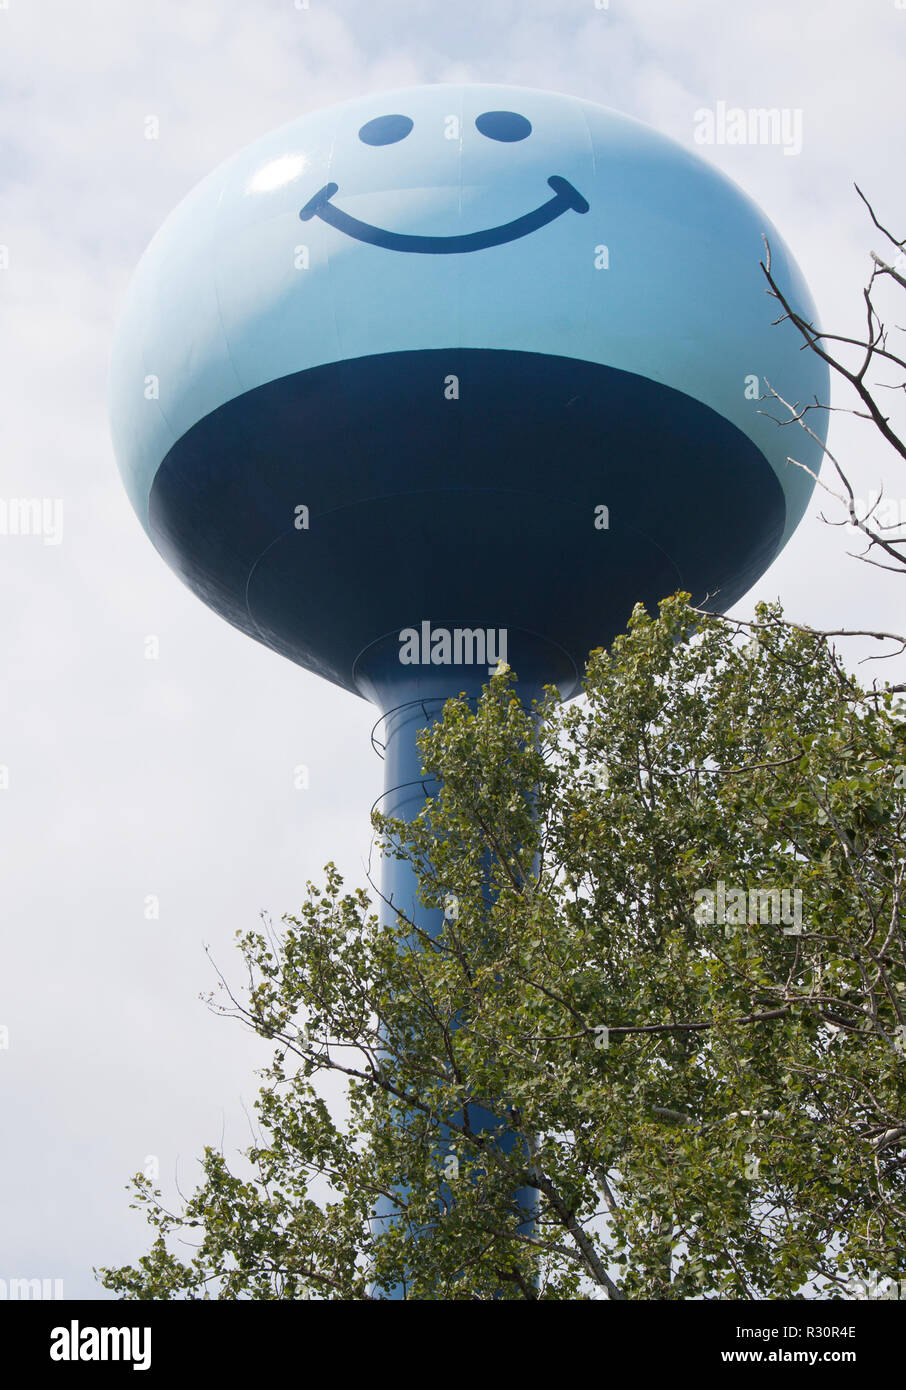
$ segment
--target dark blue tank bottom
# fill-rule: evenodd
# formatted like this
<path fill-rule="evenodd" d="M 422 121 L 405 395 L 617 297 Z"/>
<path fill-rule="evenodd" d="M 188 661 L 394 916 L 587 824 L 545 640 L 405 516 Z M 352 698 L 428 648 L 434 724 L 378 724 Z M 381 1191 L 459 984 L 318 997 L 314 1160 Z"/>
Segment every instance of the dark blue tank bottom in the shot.
<path fill-rule="evenodd" d="M 150 532 L 161 554 L 203 600 L 235 626 L 303 666 L 350 690 L 370 694 L 358 676 L 373 645 L 419 623 L 505 629 L 511 634 L 510 662 L 518 671 L 520 634 L 551 657 L 538 674 L 568 684 L 582 671 L 589 649 L 610 643 L 638 600 L 650 607 L 681 586 L 719 609 L 730 607 L 767 568 L 777 551 L 785 519 L 783 492 L 766 458 L 740 430 L 705 405 L 644 377 L 583 361 L 535 353 L 459 348 L 383 354 L 329 364 L 282 378 L 233 399 L 197 423 L 174 445 L 156 473 L 150 497 Z"/>

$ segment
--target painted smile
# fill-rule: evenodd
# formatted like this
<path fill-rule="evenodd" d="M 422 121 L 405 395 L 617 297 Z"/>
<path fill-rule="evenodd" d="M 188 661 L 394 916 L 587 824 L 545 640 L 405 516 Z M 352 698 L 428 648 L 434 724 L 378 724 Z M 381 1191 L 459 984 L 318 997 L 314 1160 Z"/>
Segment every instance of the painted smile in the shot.
<path fill-rule="evenodd" d="M 494 228 L 462 235 L 443 237 L 410 235 L 391 232 L 359 220 L 337 208 L 331 200 L 338 191 L 338 184 L 328 183 L 312 197 L 298 215 L 304 222 L 316 216 L 339 231 L 362 242 L 397 251 L 426 254 L 464 253 L 502 244 L 521 238 L 553 221 L 569 209 L 584 215 L 589 209 L 589 204 L 567 179 L 554 175 L 547 180 L 555 195 L 536 209 L 510 222 Z"/>

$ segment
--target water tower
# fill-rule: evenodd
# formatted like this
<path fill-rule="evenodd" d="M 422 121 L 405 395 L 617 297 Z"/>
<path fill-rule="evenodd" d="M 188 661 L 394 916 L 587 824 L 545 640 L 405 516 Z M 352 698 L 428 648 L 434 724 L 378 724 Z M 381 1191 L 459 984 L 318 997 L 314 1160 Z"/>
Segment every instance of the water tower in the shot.
<path fill-rule="evenodd" d="M 370 96 L 305 115 L 244 149 L 205 178 L 166 220 L 139 264 L 123 312 L 112 358 L 112 433 L 123 478 L 140 521 L 163 558 L 205 603 L 249 636 L 379 707 L 386 755 L 385 812 L 411 817 L 425 799 L 413 738 L 451 694 L 477 694 L 500 657 L 517 671 L 524 700 L 550 681 L 567 697 L 576 689 L 590 648 L 609 644 L 640 599 L 650 607 L 680 587 L 721 610 L 738 600 L 770 565 L 804 514 L 813 480 L 787 461 L 790 438 L 762 413 L 765 378 L 789 401 L 828 400 L 828 370 L 777 317 L 758 264 L 768 235 L 775 273 L 799 314 L 815 319 L 807 288 L 779 233 L 742 191 L 705 161 L 638 122 L 588 101 L 531 89 L 486 85 L 435 85 Z M 407 865 L 385 863 L 383 893 L 433 932 L 441 917 L 419 908 Z M 799 460 L 818 471 L 820 444 L 798 433 Z"/>

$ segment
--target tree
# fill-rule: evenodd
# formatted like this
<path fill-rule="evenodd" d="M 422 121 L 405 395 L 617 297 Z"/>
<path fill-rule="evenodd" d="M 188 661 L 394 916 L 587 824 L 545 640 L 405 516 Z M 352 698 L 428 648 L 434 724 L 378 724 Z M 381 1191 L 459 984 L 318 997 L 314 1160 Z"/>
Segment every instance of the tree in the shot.
<path fill-rule="evenodd" d="M 777 607 L 760 606 L 751 625 L 700 614 L 681 596 L 663 602 L 657 619 L 639 609 L 610 650 L 591 654 L 583 701 L 522 709 L 513 673 L 495 675 L 478 704 L 453 700 L 422 741 L 423 758 L 441 788 L 413 825 L 378 820 L 383 841 L 416 865 L 426 907 L 455 904 L 437 941 L 403 918 L 381 922 L 364 890 L 347 893 L 332 867 L 295 916 L 240 937 L 249 986 L 215 1007 L 243 1020 L 275 1048 L 257 1104 L 262 1135 L 240 1177 L 209 1147 L 197 1191 L 175 1212 L 144 1177 L 134 1179 L 135 1197 L 158 1232 L 149 1254 L 132 1267 L 99 1271 L 105 1287 L 125 1297 L 371 1298 L 405 1280 L 406 1296 L 427 1299 L 853 1297 L 858 1280 L 897 1275 L 906 1237 L 906 943 L 902 910 L 906 854 L 906 730 L 903 706 L 891 689 L 860 689 L 825 636 L 788 625 Z M 471 1124 L 471 1107 L 481 1102 L 500 1116 L 507 1144 Z M 348 1112 L 333 1114 L 324 1097 L 325 1076 L 347 1085 Z M 528 1186 L 537 1194 L 534 1225 L 526 1230 L 513 1194 Z M 370 1220 L 379 1199 L 398 1214 L 387 1227 Z M 178 1237 L 198 1243 L 181 1257 Z"/>
<path fill-rule="evenodd" d="M 824 516 L 829 525 L 851 528 L 863 538 L 864 548 L 854 558 L 897 574 L 906 573 L 906 513 L 903 500 L 885 498 L 881 487 L 876 497 L 858 498 L 845 467 L 812 427 L 813 412 L 840 410 L 870 424 L 873 439 L 883 441 L 894 468 L 902 468 L 906 458 L 906 439 L 894 420 L 901 393 L 906 393 L 906 359 L 902 342 L 906 328 L 894 320 L 903 307 L 902 291 L 906 291 L 906 238 L 898 239 L 880 222 L 869 200 L 856 185 L 856 190 L 884 244 L 884 255 L 872 251 L 870 275 L 861 293 L 865 324 L 862 336 L 826 332 L 796 312 L 773 273 L 769 243 L 761 266 L 771 295 L 782 309 L 777 324 L 789 321 L 802 337 L 804 348 L 822 359 L 856 405 L 832 407 L 829 401 L 788 402 L 767 382 L 767 398 L 783 407 L 787 414 L 776 421 L 780 426 L 797 425 L 819 443 L 836 476 L 836 484 L 829 484 L 793 457 L 788 461 L 810 473 L 824 492 L 840 504 L 842 514 L 835 520 Z M 906 650 L 906 639 L 894 633 L 861 633 L 901 644 L 892 655 Z"/>

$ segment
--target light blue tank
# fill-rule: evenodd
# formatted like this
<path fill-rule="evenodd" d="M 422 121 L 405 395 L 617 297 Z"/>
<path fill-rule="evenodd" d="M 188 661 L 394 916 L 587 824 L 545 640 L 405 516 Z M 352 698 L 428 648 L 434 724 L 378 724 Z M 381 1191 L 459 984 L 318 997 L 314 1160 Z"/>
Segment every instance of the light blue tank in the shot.
<path fill-rule="evenodd" d="M 590 648 L 608 642 L 639 598 L 650 603 L 681 586 L 725 609 L 767 568 L 802 516 L 813 482 L 786 461 L 792 440 L 763 413 L 764 378 L 789 400 L 827 399 L 827 371 L 788 324 L 779 327 L 759 264 L 768 235 L 776 274 L 800 313 L 814 317 L 806 286 L 774 226 L 738 188 L 701 158 L 635 121 L 588 101 L 523 88 L 441 84 L 370 96 L 306 115 L 251 145 L 208 176 L 166 220 L 139 265 L 122 316 L 112 360 L 112 423 L 116 452 L 133 506 L 158 549 L 206 603 L 249 634 L 345 687 L 386 703 L 370 672 L 388 641 L 395 660 L 399 631 L 424 621 L 507 629 L 511 664 L 540 662 L 539 674 L 572 686 Z M 820 447 L 800 432 L 794 441 L 800 462 L 818 470 Z"/>

